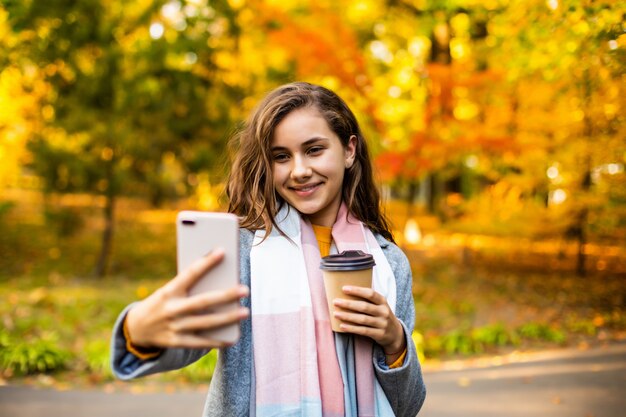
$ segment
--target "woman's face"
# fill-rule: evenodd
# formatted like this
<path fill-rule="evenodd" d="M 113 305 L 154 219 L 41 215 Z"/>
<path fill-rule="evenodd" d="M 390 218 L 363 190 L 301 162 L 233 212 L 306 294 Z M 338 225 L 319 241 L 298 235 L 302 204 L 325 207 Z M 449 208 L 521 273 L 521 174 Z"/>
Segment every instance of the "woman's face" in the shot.
<path fill-rule="evenodd" d="M 342 187 L 345 169 L 353 165 L 356 145 L 356 136 L 350 137 L 348 146 L 344 148 L 339 138 L 330 128 L 326 121 L 315 108 L 307 107 L 293 110 L 276 126 L 271 143 L 271 151 L 274 185 L 277 192 L 286 202 L 308 217 L 313 224 L 330 227 L 334 224 L 341 201 Z"/>

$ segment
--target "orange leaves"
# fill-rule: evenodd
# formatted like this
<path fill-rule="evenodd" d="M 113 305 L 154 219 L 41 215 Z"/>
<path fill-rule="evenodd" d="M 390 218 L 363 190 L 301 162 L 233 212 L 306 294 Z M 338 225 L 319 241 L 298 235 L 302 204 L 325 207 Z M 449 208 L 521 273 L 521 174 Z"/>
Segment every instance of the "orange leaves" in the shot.
<path fill-rule="evenodd" d="M 299 78 L 304 79 L 324 74 L 336 77 L 345 87 L 358 88 L 356 80 L 357 76 L 365 73 L 365 67 L 363 55 L 359 48 L 355 34 L 351 28 L 345 25 L 339 17 L 331 11 L 318 7 L 312 7 L 304 19 L 299 19 L 293 15 L 289 15 L 277 9 L 267 5 L 259 4 L 259 24 L 268 28 L 267 36 L 269 49 L 278 48 L 283 50 L 295 64 L 295 69 Z"/>
<path fill-rule="evenodd" d="M 518 154 L 521 148 L 513 136 L 499 136 L 495 135 L 491 136 L 488 132 L 480 132 L 477 134 L 469 134 L 462 137 L 457 140 L 460 146 L 468 151 L 480 151 L 494 155 L 503 155 L 504 153 L 511 152 L 514 154 Z"/>
<path fill-rule="evenodd" d="M 375 164 L 379 171 L 383 181 L 391 181 L 402 178 L 405 179 L 414 179 L 419 177 L 434 169 L 438 164 L 441 159 L 443 147 L 441 142 L 434 140 L 422 133 L 417 133 L 411 139 L 409 146 L 406 150 L 392 150 L 381 153 L 375 160 Z"/>
<path fill-rule="evenodd" d="M 432 161 L 416 154 L 412 154 L 390 151 L 381 154 L 376 158 L 375 162 L 380 174 L 382 181 L 392 181 L 400 178 L 411 179 L 418 178 L 432 170 L 433 165 Z"/>

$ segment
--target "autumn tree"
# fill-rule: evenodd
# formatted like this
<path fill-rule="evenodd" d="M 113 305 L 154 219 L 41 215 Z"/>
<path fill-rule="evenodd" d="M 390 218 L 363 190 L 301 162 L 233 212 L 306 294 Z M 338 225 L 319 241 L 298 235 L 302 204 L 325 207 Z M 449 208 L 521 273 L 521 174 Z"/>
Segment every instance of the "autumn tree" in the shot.
<path fill-rule="evenodd" d="M 565 236 L 579 241 L 578 271 L 585 272 L 585 246 L 589 239 L 623 239 L 624 221 L 624 199 L 622 193 L 624 177 L 623 104 L 624 37 L 623 26 L 624 6 L 609 1 L 589 2 L 583 0 L 479 3 L 459 0 L 450 2 L 389 2 L 390 10 L 375 29 L 377 39 L 371 42 L 374 61 L 380 62 L 378 70 L 390 76 L 380 78 L 379 101 L 386 102 L 388 111 L 384 118 L 388 126 L 385 151 L 379 156 L 379 165 L 391 181 L 421 182 L 430 177 L 430 189 L 458 192 L 463 199 L 461 217 L 472 232 L 496 232 L 500 226 L 511 233 L 537 237 Z M 443 184 L 432 178 L 455 179 L 450 189 Z M 405 65 L 402 60 L 411 52 L 414 56 Z M 387 24 L 397 30 L 387 31 Z"/>
<path fill-rule="evenodd" d="M 377 70 L 391 75 L 379 78 L 378 99 L 387 103 L 380 107 L 388 129 L 385 136 L 384 149 L 377 161 L 385 177 L 394 179 L 393 183 L 403 185 L 410 208 L 420 187 L 428 209 L 445 217 L 440 204 L 451 191 L 469 198 L 477 189 L 468 179 L 473 171 L 466 169 L 466 160 L 473 161 L 483 147 L 497 153 L 503 139 L 501 134 L 483 129 L 479 130 L 482 106 L 471 95 L 472 91 L 487 91 L 489 86 L 502 77 L 486 65 L 481 54 L 474 51 L 484 45 L 487 34 L 487 22 L 499 10 L 496 4 L 485 5 L 460 1 L 448 2 L 422 2 L 388 1 L 389 10 L 375 28 L 376 39 L 371 42 L 372 61 L 379 61 Z"/>
<path fill-rule="evenodd" d="M 582 275 L 588 270 L 585 260 L 585 246 L 589 239 L 614 241 L 626 225 L 623 189 L 625 184 L 623 126 L 624 90 L 623 81 L 625 42 L 623 23 L 626 6 L 610 1 L 555 0 L 544 2 L 521 2 L 512 4 L 493 23 L 495 35 L 492 62 L 507 71 L 513 106 L 512 119 L 519 142 L 533 144 L 535 149 L 515 163 L 521 172 L 534 174 L 534 188 L 543 194 L 550 216 L 567 237 L 576 239 L 578 246 L 577 272 Z"/>
<path fill-rule="evenodd" d="M 139 0 L 130 2 L 91 0 L 73 2 L 55 1 L 4 2 L 14 39 L 7 54 L 12 66 L 24 72 L 36 71 L 51 88 L 41 108 L 45 125 L 30 141 L 29 146 L 33 156 L 32 168 L 42 177 L 47 191 L 96 193 L 104 196 L 102 247 L 96 268 L 98 276 L 105 273 L 113 238 L 116 200 L 122 195 L 148 196 L 156 205 L 166 197 L 181 195 L 194 179 L 184 174 L 223 166 L 225 127 L 232 124 L 230 112 L 242 93 L 218 81 L 221 74 L 216 58 L 222 48 L 231 47 L 221 39 L 235 37 L 237 29 L 227 7 L 221 10 L 198 2 L 156 2 Z"/>

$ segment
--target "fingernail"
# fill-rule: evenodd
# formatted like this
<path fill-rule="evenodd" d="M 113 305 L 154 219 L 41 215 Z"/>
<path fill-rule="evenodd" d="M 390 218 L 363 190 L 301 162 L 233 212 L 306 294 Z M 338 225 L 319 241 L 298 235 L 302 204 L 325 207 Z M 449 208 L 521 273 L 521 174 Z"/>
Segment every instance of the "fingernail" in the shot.
<path fill-rule="evenodd" d="M 241 297 L 245 297 L 249 295 L 249 289 L 248 287 L 244 285 L 240 285 L 239 288 L 239 294 Z"/>
<path fill-rule="evenodd" d="M 249 316 L 250 312 L 250 310 L 249 309 L 244 307 L 245 308 L 241 308 L 240 311 L 239 315 L 241 318 L 245 318 Z"/>
<path fill-rule="evenodd" d="M 348 292 L 352 291 L 352 286 L 343 286 L 342 289 L 343 290 Z"/>

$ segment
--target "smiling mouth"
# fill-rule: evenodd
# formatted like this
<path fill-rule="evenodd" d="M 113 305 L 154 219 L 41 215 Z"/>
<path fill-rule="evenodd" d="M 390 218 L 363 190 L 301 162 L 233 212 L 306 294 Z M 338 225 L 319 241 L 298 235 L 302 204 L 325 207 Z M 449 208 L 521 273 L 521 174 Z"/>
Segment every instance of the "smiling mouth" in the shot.
<path fill-rule="evenodd" d="M 290 189 L 294 191 L 298 194 L 307 194 L 313 191 L 321 185 L 321 183 L 314 183 L 316 184 L 311 184 L 300 186 L 293 186 L 289 187 Z"/>

